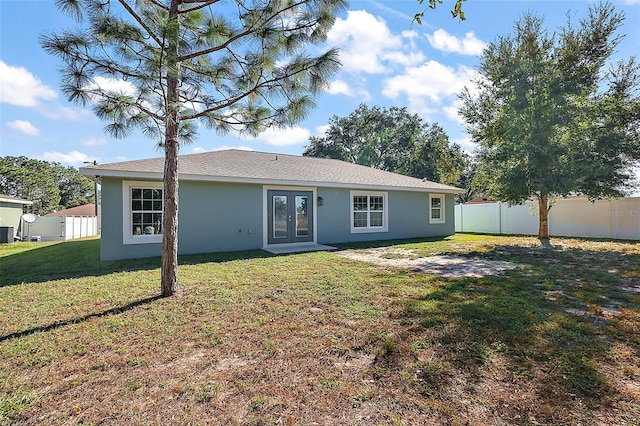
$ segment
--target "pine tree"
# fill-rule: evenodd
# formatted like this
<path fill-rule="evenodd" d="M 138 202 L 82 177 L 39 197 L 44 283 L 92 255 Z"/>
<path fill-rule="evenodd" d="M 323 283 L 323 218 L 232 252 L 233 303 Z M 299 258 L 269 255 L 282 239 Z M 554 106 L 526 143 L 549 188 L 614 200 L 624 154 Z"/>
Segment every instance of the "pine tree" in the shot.
<path fill-rule="evenodd" d="M 77 19 L 81 29 L 43 35 L 40 41 L 45 50 L 63 60 L 62 90 L 71 101 L 91 106 L 98 117 L 109 122 L 105 131 L 116 138 L 124 138 L 136 129 L 155 139 L 165 151 L 163 236 L 161 294 L 166 297 L 178 291 L 177 245 L 178 239 L 178 154 L 180 145 L 192 141 L 196 135 L 196 120 L 221 133 L 233 130 L 256 135 L 269 126 L 283 127 L 299 122 L 314 105 L 313 96 L 323 90 L 338 68 L 337 50 L 331 49 L 316 56 L 306 53 L 309 46 L 323 42 L 337 12 L 345 7 L 344 0 L 79 0 L 56 0 L 61 11 Z M 121 89 L 112 89 L 116 81 Z"/>

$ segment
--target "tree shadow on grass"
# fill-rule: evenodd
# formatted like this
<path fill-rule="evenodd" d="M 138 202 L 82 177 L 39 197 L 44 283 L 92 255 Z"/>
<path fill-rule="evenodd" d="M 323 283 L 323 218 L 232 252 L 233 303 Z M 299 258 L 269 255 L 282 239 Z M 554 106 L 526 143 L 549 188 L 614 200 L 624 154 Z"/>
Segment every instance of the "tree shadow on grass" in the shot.
<path fill-rule="evenodd" d="M 127 271 L 135 271 L 160 268 L 161 264 L 161 257 L 109 261 L 100 261 L 100 239 L 91 239 L 89 240 L 75 240 L 51 244 L 45 244 L 0 258 L 0 287 L 22 284 L 46 282 L 52 280 L 78 278 L 88 276 L 98 276 Z M 197 264 L 208 262 L 220 262 L 269 257 L 274 256 L 269 253 L 259 250 L 242 251 L 179 256 L 179 265 Z"/>
<path fill-rule="evenodd" d="M 635 335 L 640 319 L 637 309 L 639 296 L 620 290 L 628 283 L 624 272 L 637 271 L 638 255 L 577 249 L 551 250 L 539 247 L 497 246 L 492 249 L 465 254 L 488 259 L 510 261 L 525 265 L 523 269 L 510 271 L 503 276 L 459 279 L 440 278 L 437 289 L 429 288 L 422 294 L 403 300 L 397 316 L 400 322 L 411 326 L 415 333 L 411 339 L 424 339 L 423 345 L 437 349 L 439 355 L 436 361 L 418 364 L 415 384 L 419 392 L 431 398 L 446 394 L 440 373 L 453 365 L 454 373 L 469 380 L 471 388 L 481 383 L 488 375 L 504 375 L 499 380 L 510 384 L 505 390 L 517 388 L 534 390 L 538 403 L 527 402 L 515 397 L 501 409 L 517 418 L 528 419 L 528 415 L 550 422 L 574 422 L 571 416 L 584 411 L 583 402 L 592 407 L 608 407 L 617 401 L 633 401 L 634 396 L 615 384 L 605 371 L 614 366 L 609 355 L 614 344 L 626 345 L 636 356 L 640 356 L 640 337 Z M 602 312 L 613 307 L 621 310 L 619 319 L 602 317 Z M 502 364 L 497 374 L 493 363 L 497 358 Z M 562 420 L 558 413 L 569 415 Z M 635 368 L 632 361 L 628 368 Z M 474 398 L 472 391 L 467 397 Z"/>
<path fill-rule="evenodd" d="M 484 381 L 488 375 L 498 378 L 496 384 L 509 383 L 493 396 L 483 394 L 483 398 L 499 398 L 519 387 L 525 392 L 532 390 L 540 402 L 556 411 L 579 409 L 569 395 L 578 395 L 599 405 L 605 405 L 613 398 L 611 385 L 598 366 L 611 343 L 599 338 L 600 334 L 590 321 L 567 313 L 556 303 L 545 298 L 543 292 L 534 288 L 524 288 L 519 282 L 519 272 L 510 272 L 507 277 L 451 280 L 426 296 L 406 300 L 399 319 L 413 325 L 418 336 L 425 336 L 424 347 L 437 347 L 437 361 L 418 363 L 416 369 L 421 372 L 415 383 L 418 392 L 430 398 L 445 396 L 442 377 L 425 375 L 424 372 L 446 370 L 445 365 L 460 379 L 467 381 L 467 388 L 488 386 Z M 507 401 L 501 410 L 527 419 L 529 414 L 539 419 L 545 415 L 536 405 L 513 396 L 513 400 Z M 470 392 L 468 398 L 475 398 L 474 392 Z"/>
<path fill-rule="evenodd" d="M 1 342 L 15 338 L 21 338 L 35 333 L 46 332 L 70 325 L 84 322 L 94 318 L 98 318 L 108 316 L 114 314 L 119 314 L 143 305 L 149 304 L 161 298 L 161 295 L 156 295 L 129 303 L 123 306 L 111 308 L 102 312 L 92 313 L 81 317 L 60 321 L 54 323 L 12 333 L 0 337 L 0 342 Z"/>

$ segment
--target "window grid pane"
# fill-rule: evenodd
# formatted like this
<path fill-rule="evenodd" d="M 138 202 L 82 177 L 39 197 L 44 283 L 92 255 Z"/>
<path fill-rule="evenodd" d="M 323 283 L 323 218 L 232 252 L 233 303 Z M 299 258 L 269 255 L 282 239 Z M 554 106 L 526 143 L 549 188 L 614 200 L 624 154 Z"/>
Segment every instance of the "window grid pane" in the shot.
<path fill-rule="evenodd" d="M 383 216 L 382 212 L 371 212 L 370 215 L 370 226 L 373 227 L 382 227 L 383 225 Z"/>
<path fill-rule="evenodd" d="M 353 195 L 353 228 L 385 228 L 384 219 L 385 202 L 383 195 Z"/>
<path fill-rule="evenodd" d="M 131 188 L 131 197 L 132 227 L 131 229 L 132 235 L 156 235 L 162 233 L 162 189 L 136 188 Z"/>
<path fill-rule="evenodd" d="M 382 211 L 383 209 L 383 197 L 381 196 L 371 196 L 370 199 L 370 210 L 373 211 Z"/>
<path fill-rule="evenodd" d="M 354 227 L 356 228 L 363 227 L 367 227 L 367 212 L 354 212 Z"/>
<path fill-rule="evenodd" d="M 353 199 L 354 210 L 367 210 L 368 208 L 368 203 L 367 196 L 354 196 Z"/>

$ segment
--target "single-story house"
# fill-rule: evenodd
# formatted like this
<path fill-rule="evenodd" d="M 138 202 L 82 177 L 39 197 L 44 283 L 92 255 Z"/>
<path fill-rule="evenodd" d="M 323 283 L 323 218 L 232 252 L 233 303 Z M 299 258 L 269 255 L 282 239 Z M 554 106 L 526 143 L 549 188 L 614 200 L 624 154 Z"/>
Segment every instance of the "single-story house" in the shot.
<path fill-rule="evenodd" d="M 263 249 L 276 252 L 280 249 L 303 249 L 323 244 L 450 235 L 454 233 L 454 195 L 461 190 L 454 187 L 336 160 L 239 150 L 225 150 L 179 156 L 179 254 L 186 254 L 253 249 Z M 163 157 L 83 167 L 79 172 L 93 179 L 99 179 L 102 186 L 102 217 L 101 260 L 158 256 L 161 252 L 163 204 Z"/>
<path fill-rule="evenodd" d="M 21 231 L 21 219 L 23 212 L 24 206 L 33 205 L 34 202 L 7 195 L 0 194 L 0 226 L 6 230 L 8 228 L 12 228 L 12 234 L 9 239 L 13 242 L 14 236 L 19 235 Z"/>

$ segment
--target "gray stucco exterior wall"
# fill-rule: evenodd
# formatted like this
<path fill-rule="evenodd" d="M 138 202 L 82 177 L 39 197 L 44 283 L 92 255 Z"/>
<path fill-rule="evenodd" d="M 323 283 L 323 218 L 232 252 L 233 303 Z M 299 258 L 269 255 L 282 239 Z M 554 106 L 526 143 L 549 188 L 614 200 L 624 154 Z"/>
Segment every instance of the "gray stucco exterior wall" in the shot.
<path fill-rule="evenodd" d="M 179 239 L 179 250 L 180 254 L 195 253 L 202 253 L 220 251 L 234 251 L 260 248 L 262 244 L 263 217 L 262 200 L 262 185 L 198 182 L 180 182 Z"/>
<path fill-rule="evenodd" d="M 323 244 L 396 239 L 452 235 L 455 231 L 454 214 L 454 196 L 450 194 L 445 195 L 445 223 L 439 224 L 429 224 L 429 193 L 400 191 L 388 191 L 388 232 L 351 233 L 350 221 L 351 217 L 350 207 L 351 203 L 349 189 L 326 188 L 318 188 L 318 196 L 323 198 L 323 206 L 318 206 L 318 243 Z"/>
<path fill-rule="evenodd" d="M 180 200 L 179 213 L 179 254 L 203 253 L 221 251 L 234 251 L 260 248 L 262 244 L 262 186 L 258 185 L 181 181 L 179 191 Z M 103 206 L 101 248 L 101 260 L 108 260 L 161 256 L 161 243 L 135 244 L 123 244 L 123 207 L 122 185 L 123 179 L 103 178 L 102 185 Z"/>
<path fill-rule="evenodd" d="M 179 191 L 180 196 L 179 219 L 179 254 L 187 254 L 254 249 L 262 248 L 263 242 L 264 186 L 259 184 L 252 184 L 181 181 Z M 351 207 L 350 190 L 342 188 L 317 188 L 317 196 L 323 199 L 322 205 L 317 205 L 317 242 L 323 244 L 452 235 L 454 231 L 454 195 L 448 194 L 445 198 L 445 224 L 429 224 L 429 194 L 422 192 L 388 191 L 388 232 L 351 233 Z M 101 260 L 161 256 L 161 243 L 123 244 L 123 179 L 102 177 L 102 221 Z"/>

